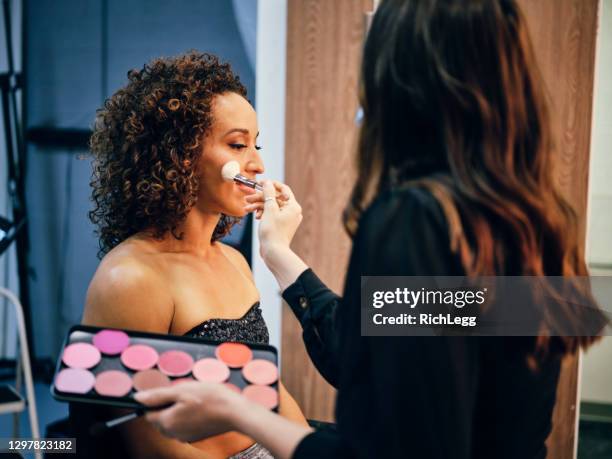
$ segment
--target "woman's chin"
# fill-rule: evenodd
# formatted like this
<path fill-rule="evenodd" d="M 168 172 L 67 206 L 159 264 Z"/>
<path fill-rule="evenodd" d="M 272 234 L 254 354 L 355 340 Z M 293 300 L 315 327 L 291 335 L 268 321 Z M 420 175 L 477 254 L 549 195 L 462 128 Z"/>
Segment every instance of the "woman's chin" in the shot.
<path fill-rule="evenodd" d="M 227 209 L 222 213 L 225 215 L 232 217 L 239 218 L 243 218 L 248 215 L 248 211 L 247 213 L 244 209 L 235 208 L 231 208 L 233 209 Z"/>

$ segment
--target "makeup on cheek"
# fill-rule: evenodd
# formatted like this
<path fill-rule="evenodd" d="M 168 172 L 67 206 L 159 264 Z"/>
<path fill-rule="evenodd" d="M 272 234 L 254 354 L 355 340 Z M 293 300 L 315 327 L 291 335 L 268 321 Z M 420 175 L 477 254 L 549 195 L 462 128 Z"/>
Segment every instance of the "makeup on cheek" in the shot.
<path fill-rule="evenodd" d="M 227 388 L 271 409 L 278 410 L 278 382 L 277 351 L 273 346 L 250 343 L 212 341 L 193 337 L 158 334 L 77 325 L 70 329 L 57 363 L 56 372 L 51 389 L 52 394 L 57 400 L 95 403 L 141 410 L 142 406 L 132 397 L 137 391 L 183 384 L 187 382 L 202 382 L 223 384 Z"/>

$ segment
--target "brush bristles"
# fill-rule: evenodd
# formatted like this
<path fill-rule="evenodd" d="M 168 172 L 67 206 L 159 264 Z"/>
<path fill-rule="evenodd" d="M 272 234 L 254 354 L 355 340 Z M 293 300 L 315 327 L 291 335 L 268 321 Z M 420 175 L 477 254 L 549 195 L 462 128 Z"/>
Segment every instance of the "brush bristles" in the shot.
<path fill-rule="evenodd" d="M 236 175 L 240 174 L 240 164 L 236 161 L 228 161 L 223 167 L 221 173 L 224 180 L 232 181 Z"/>

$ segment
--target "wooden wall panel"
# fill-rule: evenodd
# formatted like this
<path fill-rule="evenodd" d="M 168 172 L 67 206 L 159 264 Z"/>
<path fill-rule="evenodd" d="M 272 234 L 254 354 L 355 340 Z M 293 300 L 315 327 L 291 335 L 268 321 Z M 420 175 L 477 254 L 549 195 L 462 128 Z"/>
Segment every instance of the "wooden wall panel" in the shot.
<path fill-rule="evenodd" d="M 581 233 L 583 243 L 586 232 L 588 178 L 595 63 L 596 34 L 598 19 L 598 0 L 519 0 L 528 23 L 540 69 L 549 93 L 552 119 L 556 140 L 556 175 L 564 193 L 577 210 L 581 221 Z M 553 459 L 568 459 L 574 457 L 576 442 L 576 421 L 578 396 L 577 392 L 579 357 L 565 359 L 558 387 L 557 402 L 553 418 L 553 430 L 547 442 L 549 449 L 548 458 Z"/>
<path fill-rule="evenodd" d="M 293 248 L 320 276 L 333 289 L 340 293 L 342 289 L 350 245 L 341 225 L 340 216 L 353 182 L 352 162 L 356 129 L 354 122 L 357 106 L 358 74 L 364 31 L 364 12 L 372 9 L 371 0 L 289 0 L 288 8 L 285 177 L 301 203 L 306 216 L 295 238 Z M 320 376 L 311 363 L 305 351 L 301 336 L 301 328 L 286 305 L 282 320 L 282 375 L 284 383 L 303 409 L 307 417 L 320 420 L 333 420 L 335 392 Z"/>

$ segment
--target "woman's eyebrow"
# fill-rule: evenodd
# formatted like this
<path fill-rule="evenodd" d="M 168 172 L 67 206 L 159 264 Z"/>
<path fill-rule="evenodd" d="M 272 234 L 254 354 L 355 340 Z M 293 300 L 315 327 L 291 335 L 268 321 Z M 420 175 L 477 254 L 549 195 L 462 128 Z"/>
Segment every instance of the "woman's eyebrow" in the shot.
<path fill-rule="evenodd" d="M 249 133 L 248 129 L 236 128 L 232 128 L 234 129 L 231 129 L 223 135 L 228 135 L 234 132 L 239 132 L 245 134 L 249 134 Z"/>
<path fill-rule="evenodd" d="M 226 136 L 234 132 L 239 132 L 247 135 L 249 134 L 249 130 L 248 129 L 238 128 L 235 128 L 231 129 L 223 135 Z M 255 137 L 256 139 L 259 135 L 259 131 Z"/>

